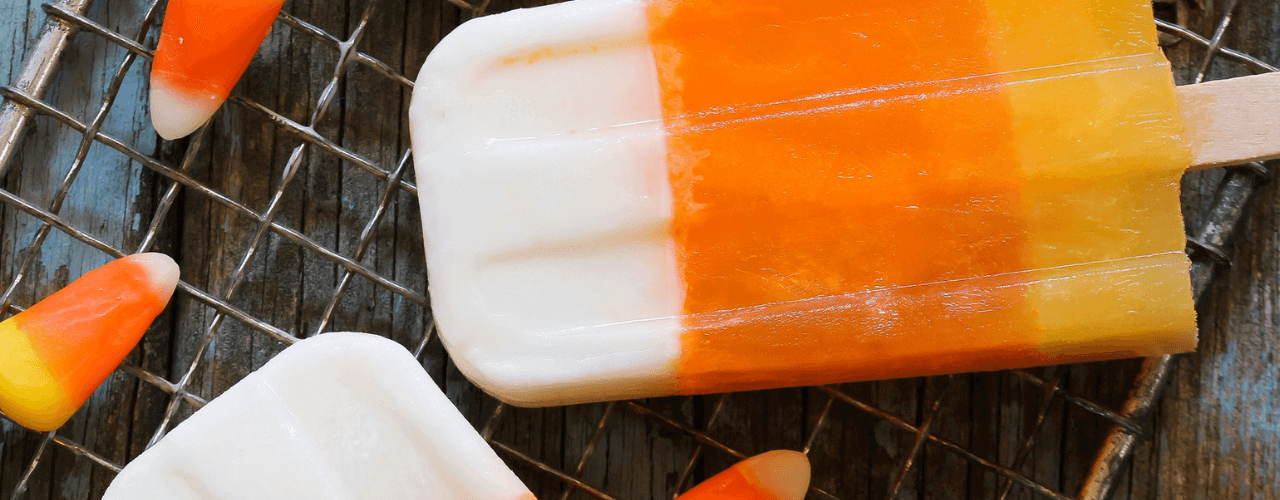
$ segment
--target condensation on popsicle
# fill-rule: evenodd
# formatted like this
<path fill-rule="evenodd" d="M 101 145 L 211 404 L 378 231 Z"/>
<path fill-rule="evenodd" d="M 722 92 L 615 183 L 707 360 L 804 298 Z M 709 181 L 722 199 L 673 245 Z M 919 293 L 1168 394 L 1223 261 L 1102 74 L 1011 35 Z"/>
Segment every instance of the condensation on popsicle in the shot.
<path fill-rule="evenodd" d="M 299 341 L 209 403 L 123 469 L 104 494 L 104 500 L 298 500 L 430 499 L 451 500 L 536 500 L 526 488 L 440 390 L 413 356 L 396 342 L 365 333 L 338 332 Z"/>
<path fill-rule="evenodd" d="M 1149 3 L 1143 0 L 830 2 L 582 0 L 468 22 L 445 39 L 428 58 L 416 85 L 411 118 L 433 304 L 443 341 L 465 374 L 509 403 L 539 405 L 679 393 L 699 393 L 913 376 L 1180 352 L 1195 348 L 1195 325 L 1178 199 L 1178 179 L 1190 162 L 1168 65 L 1157 48 Z"/>
<path fill-rule="evenodd" d="M 149 253 L 124 257 L 92 271 L 24 311 L 0 323 L 0 411 L 20 425 L 39 431 L 55 430 L 70 418 L 133 348 L 159 313 L 164 309 L 178 282 L 179 269 L 172 259 L 163 254 Z"/>
<path fill-rule="evenodd" d="M 153 127 L 162 138 L 173 140 L 186 136 L 204 124 L 228 97 L 267 35 L 285 0 L 172 0 L 167 6 L 163 27 L 153 62 L 150 83 L 150 102 Z"/>
<path fill-rule="evenodd" d="M 802 500 L 807 492 L 811 474 L 808 458 L 804 454 L 794 451 L 776 450 L 751 457 L 714 476 L 679 496 L 678 500 Z"/>

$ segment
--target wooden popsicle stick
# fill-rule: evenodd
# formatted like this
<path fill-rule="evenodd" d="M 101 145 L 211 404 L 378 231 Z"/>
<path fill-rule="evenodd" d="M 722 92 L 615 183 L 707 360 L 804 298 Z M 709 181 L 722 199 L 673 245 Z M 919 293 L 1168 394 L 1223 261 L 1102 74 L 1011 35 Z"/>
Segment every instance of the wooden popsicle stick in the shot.
<path fill-rule="evenodd" d="M 1181 115 L 1186 128 L 1186 134 L 1192 145 L 1192 163 L 1188 170 L 1198 170 L 1229 165 L 1280 158 L 1280 73 L 1263 74 L 1176 87 Z"/>

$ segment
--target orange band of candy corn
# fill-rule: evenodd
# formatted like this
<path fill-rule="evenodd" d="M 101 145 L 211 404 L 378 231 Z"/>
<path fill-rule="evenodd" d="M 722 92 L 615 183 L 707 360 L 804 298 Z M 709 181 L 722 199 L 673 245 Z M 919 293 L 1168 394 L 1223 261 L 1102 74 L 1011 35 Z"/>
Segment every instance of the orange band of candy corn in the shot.
<path fill-rule="evenodd" d="M 178 280 L 178 267 L 169 257 L 159 254 L 139 254 L 117 260 L 90 272 L 61 290 L 0 324 L 0 410 L 17 423 L 35 430 L 46 431 L 58 428 L 74 413 L 133 348 L 169 300 Z"/>

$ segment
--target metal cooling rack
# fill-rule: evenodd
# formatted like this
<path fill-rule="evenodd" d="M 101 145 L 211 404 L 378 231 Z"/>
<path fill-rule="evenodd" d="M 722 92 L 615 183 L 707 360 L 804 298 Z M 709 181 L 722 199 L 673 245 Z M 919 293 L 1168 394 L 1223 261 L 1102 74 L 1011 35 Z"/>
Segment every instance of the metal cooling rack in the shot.
<path fill-rule="evenodd" d="M 144 11 L 136 32 L 119 33 L 86 16 L 93 0 L 63 0 L 42 5 L 47 14 L 38 42 L 29 53 L 15 83 L 0 89 L 4 99 L 0 114 L 0 177 L 11 169 L 35 118 L 52 119 L 82 136 L 69 170 L 49 201 L 34 201 L 0 188 L 0 202 L 40 223 L 31 241 L 20 246 L 23 256 L 0 297 L 6 316 L 24 309 L 13 302 L 50 234 L 60 233 L 113 258 L 154 248 L 176 204 L 201 198 L 242 218 L 255 228 L 248 242 L 225 251 L 239 257 L 234 268 L 221 282 L 198 287 L 184 280 L 176 296 L 213 315 L 200 329 L 176 332 L 191 338 L 197 347 L 189 365 L 172 377 L 126 363 L 115 375 L 163 390 L 168 400 L 157 428 L 149 432 L 151 444 L 212 395 L 198 395 L 191 385 L 197 371 L 207 365 L 209 347 L 232 323 L 285 345 L 332 328 L 335 312 L 353 280 L 363 280 L 413 306 L 429 319 L 429 302 L 423 285 L 403 283 L 375 271 L 365 261 L 368 248 L 398 196 L 416 197 L 416 187 L 406 179 L 412 162 L 406 149 L 395 163 L 379 164 L 317 131 L 332 103 L 347 91 L 339 82 L 356 66 L 370 69 L 407 91 L 413 82 L 391 65 L 359 51 L 375 10 L 397 0 L 368 0 L 349 35 L 338 37 L 303 19 L 282 13 L 275 29 L 289 30 L 336 54 L 336 62 L 304 124 L 255 101 L 233 96 L 228 105 L 262 116 L 300 141 L 283 160 L 283 176 L 264 209 L 256 210 L 190 175 L 189 168 L 208 143 L 209 127 L 202 128 L 177 154 L 146 154 L 147 148 L 101 131 L 132 65 L 153 55 L 148 40 L 162 3 L 154 2 Z M 1029 371 L 1013 371 L 1013 378 L 1034 389 L 1025 407 L 1039 409 L 1016 453 L 1004 462 L 934 433 L 951 377 L 937 377 L 926 382 L 937 389 L 928 400 L 920 396 L 922 412 L 909 419 L 865 401 L 840 385 L 807 389 L 803 441 L 805 453 L 821 442 L 834 407 L 846 406 L 906 436 L 911 446 L 888 472 L 887 491 L 871 492 L 872 497 L 896 498 L 928 447 L 961 458 L 968 467 L 996 475 L 1000 499 L 1018 487 L 1045 498 L 1107 498 L 1136 443 L 1147 430 L 1148 417 L 1171 370 L 1170 356 L 1144 361 L 1127 400 L 1116 410 L 1064 387 L 1062 370 L 1043 377 Z M 651 440 L 668 441 L 688 452 L 668 490 L 674 494 L 716 470 L 704 470 L 704 455 L 717 454 L 723 463 L 766 450 L 736 450 L 717 435 L 725 424 L 725 405 L 738 394 L 587 405 L 563 426 L 579 426 L 586 438 L 576 453 L 562 457 L 560 468 L 500 437 L 502 425 L 520 425 L 520 411 L 486 399 L 488 409 L 480 433 L 523 475 L 559 484 L 560 500 L 583 495 L 606 500 L 616 498 L 586 470 L 601 458 L 596 452 L 614 421 L 637 417 L 651 424 Z M 122 248 L 94 235 L 90 222 L 59 213 L 94 146 L 115 150 L 159 176 L 162 194 L 137 247 Z M 378 204 L 360 228 L 357 246 L 334 249 L 277 220 L 296 174 L 316 158 L 348 164 L 381 181 Z M 234 304 L 255 263 L 261 266 L 266 242 L 274 239 L 292 245 L 332 267 L 337 283 L 327 305 L 307 330 L 277 325 Z M 1033 479 L 1022 467 L 1053 404 L 1059 400 L 1101 418 L 1111 426 L 1081 490 L 1074 497 Z M 1213 207 L 1198 231 L 1188 238 L 1196 300 L 1204 296 L 1253 192 L 1270 178 L 1264 165 L 1251 164 L 1229 169 L 1219 184 Z M 44 100 L 59 73 L 82 71 L 75 67 L 61 68 L 68 47 L 84 31 L 124 50 L 94 113 L 85 120 Z M 1157 20 L 1160 32 L 1205 50 L 1195 82 L 1202 81 L 1216 57 L 1254 73 L 1276 71 L 1276 67 L 1222 45 L 1237 2 L 1229 1 L 1212 37 L 1207 38 L 1177 24 Z M 118 472 L 123 465 L 56 432 L 42 434 L 20 479 L 10 491 L 0 491 L 0 498 L 23 499 L 33 473 L 59 447 L 93 464 L 82 473 Z M 490 0 L 430 0 L 451 3 L 466 17 L 484 15 Z M 434 336 L 429 326 L 420 338 L 407 342 L 416 356 L 423 356 Z M 851 498 L 852 493 L 812 488 L 810 498 Z M 673 415 L 669 407 L 701 407 L 693 419 Z"/>

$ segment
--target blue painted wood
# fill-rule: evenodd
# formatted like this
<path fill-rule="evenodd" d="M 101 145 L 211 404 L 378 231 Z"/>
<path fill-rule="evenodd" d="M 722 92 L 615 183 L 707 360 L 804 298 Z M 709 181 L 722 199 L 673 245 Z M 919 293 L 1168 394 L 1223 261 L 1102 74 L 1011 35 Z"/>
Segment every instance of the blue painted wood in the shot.
<path fill-rule="evenodd" d="M 1273 183 L 1258 193 L 1230 256 L 1233 264 L 1213 290 L 1213 298 L 1200 309 L 1201 338 L 1198 352 L 1180 359 L 1170 387 L 1156 411 L 1154 440 L 1138 450 L 1132 481 L 1136 497 L 1139 488 L 1152 498 L 1280 498 L 1280 408 L 1280 366 L 1275 363 L 1280 343 L 1280 207 L 1277 198 L 1277 184 Z M 1273 64 L 1280 62 L 1280 5 L 1273 1 L 1242 1 L 1223 41 Z M 1199 213 L 1211 200 L 1213 188 L 1222 174 L 1213 171 L 1188 175 L 1184 181 L 1184 209 L 1189 227 L 1197 223 Z M 1187 19 L 1202 33 L 1213 33 L 1212 21 L 1218 19 L 1229 2 L 1219 0 L 1206 3 L 1203 12 L 1192 11 Z M 1179 79 L 1189 80 L 1203 52 L 1189 47 L 1173 48 Z M 1243 75 L 1238 66 L 1220 61 L 1212 67 L 1211 79 Z"/>
<path fill-rule="evenodd" d="M 66 196 L 60 213 L 67 221 L 118 247 L 135 249 L 150 217 L 152 181 L 139 165 L 99 144 L 89 148 L 84 164 Z M 41 224 L 36 219 L 6 207 L 0 220 L 0 269 L 7 284 L 30 253 L 37 257 L 15 295 L 15 303 L 26 306 L 61 287 L 74 278 L 109 261 L 110 257 L 56 230 L 37 248 L 33 239 Z M 4 181 L 4 188 L 47 209 L 67 176 L 83 135 L 44 116 L 33 121 L 14 169 Z M 100 108 L 104 92 L 126 52 L 97 36 L 82 33 L 74 40 L 46 100 L 84 122 L 91 121 Z M 108 379 L 85 406 L 59 434 L 113 460 L 124 461 L 135 381 L 117 373 Z M 30 488 L 32 498 L 97 498 L 112 476 L 90 462 L 55 447 L 44 455 Z M 144 152 L 152 151 L 156 142 L 145 111 L 145 74 L 149 69 L 145 61 L 132 67 L 101 129 Z M 39 3 L 4 0 L 0 2 L 0 74 L 7 84 L 22 65 L 29 47 L 34 44 L 45 18 Z M 6 424 L 0 439 L 0 490 L 11 491 L 39 441 L 34 433 Z M 89 17 L 118 32 L 135 34 L 147 4 L 144 0 L 102 0 L 91 7 Z"/>

